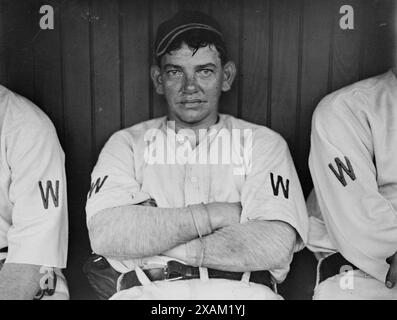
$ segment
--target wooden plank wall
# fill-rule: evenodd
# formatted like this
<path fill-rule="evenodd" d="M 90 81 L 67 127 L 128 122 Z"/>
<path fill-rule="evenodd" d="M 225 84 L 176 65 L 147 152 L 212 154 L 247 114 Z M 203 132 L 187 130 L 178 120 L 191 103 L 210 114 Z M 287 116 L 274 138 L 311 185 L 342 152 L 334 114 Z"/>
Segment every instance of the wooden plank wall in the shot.
<path fill-rule="evenodd" d="M 84 210 L 90 172 L 103 145 L 110 135 L 117 130 L 165 113 L 164 100 L 156 95 L 150 83 L 149 70 L 152 60 L 152 44 L 158 24 L 180 9 L 196 9 L 209 13 L 218 19 L 224 30 L 231 57 L 236 62 L 239 72 L 232 91 L 222 97 L 220 110 L 259 124 L 266 125 L 281 133 L 289 144 L 306 196 L 312 186 L 307 165 L 311 116 L 316 104 L 325 94 L 357 80 L 386 71 L 392 64 L 392 0 L 139 0 L 0 0 L 0 83 L 32 100 L 44 110 L 54 122 L 67 157 L 66 161 L 68 181 L 70 234 L 68 275 L 72 297 L 77 299 L 91 297 L 87 292 L 87 283 L 81 271 L 81 265 L 90 252 Z M 39 30 L 39 7 L 48 3 L 55 9 L 55 30 Z M 339 26 L 341 5 L 352 5 L 355 11 L 355 30 L 341 30 Z"/>

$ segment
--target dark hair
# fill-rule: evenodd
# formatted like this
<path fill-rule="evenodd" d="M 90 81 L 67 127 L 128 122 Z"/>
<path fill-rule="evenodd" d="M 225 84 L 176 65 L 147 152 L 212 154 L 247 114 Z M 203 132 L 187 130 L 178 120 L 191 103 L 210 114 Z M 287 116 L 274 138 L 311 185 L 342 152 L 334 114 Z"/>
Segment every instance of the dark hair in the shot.
<path fill-rule="evenodd" d="M 220 36 L 213 32 L 207 30 L 193 29 L 183 33 L 179 35 L 172 41 L 168 47 L 166 52 L 162 55 L 157 58 L 157 62 L 158 66 L 161 66 L 161 59 L 165 54 L 169 54 L 173 51 L 177 50 L 181 48 L 183 43 L 186 43 L 193 51 L 193 55 L 201 48 L 205 47 L 209 45 L 213 45 L 217 50 L 223 66 L 228 60 L 228 56 L 226 46 L 223 40 Z"/>

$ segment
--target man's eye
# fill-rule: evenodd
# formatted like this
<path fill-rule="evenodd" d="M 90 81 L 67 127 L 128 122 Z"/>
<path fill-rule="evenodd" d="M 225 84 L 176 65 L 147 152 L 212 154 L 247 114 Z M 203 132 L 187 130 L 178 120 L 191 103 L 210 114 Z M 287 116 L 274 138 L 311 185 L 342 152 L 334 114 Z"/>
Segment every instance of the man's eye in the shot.
<path fill-rule="evenodd" d="M 213 70 L 209 69 L 201 69 L 203 70 L 199 70 L 199 74 L 202 76 L 207 77 L 213 74 Z"/>
<path fill-rule="evenodd" d="M 168 76 L 175 77 L 179 76 L 183 73 L 181 71 L 177 70 L 169 70 L 166 72 Z"/>

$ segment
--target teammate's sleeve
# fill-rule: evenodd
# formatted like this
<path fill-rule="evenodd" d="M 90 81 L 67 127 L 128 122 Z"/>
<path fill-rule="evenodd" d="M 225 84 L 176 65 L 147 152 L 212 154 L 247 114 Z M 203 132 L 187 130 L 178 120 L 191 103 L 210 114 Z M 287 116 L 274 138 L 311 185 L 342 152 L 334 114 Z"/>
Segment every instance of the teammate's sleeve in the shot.
<path fill-rule="evenodd" d="M 96 165 L 91 176 L 91 186 L 87 196 L 86 212 L 87 216 L 87 221 L 94 215 L 102 210 L 121 206 L 138 204 L 150 199 L 150 194 L 141 191 L 141 186 L 136 177 L 134 155 L 133 146 L 127 133 L 120 131 L 112 136 L 105 145 L 100 154 Z"/>
<path fill-rule="evenodd" d="M 68 227 L 66 181 L 64 165 L 64 154 L 57 137 L 55 129 L 47 118 L 40 121 L 33 121 L 25 124 L 16 130 L 12 130 L 6 137 L 6 155 L 11 174 L 11 179 L 9 187 L 9 198 L 14 205 L 12 211 L 12 223 L 7 235 L 8 243 L 8 252 L 6 263 L 18 263 L 40 265 L 59 268 L 65 268 L 67 259 L 68 235 Z"/>
<path fill-rule="evenodd" d="M 327 100 L 321 103 L 313 115 L 311 139 L 311 150 L 309 160 L 309 165 L 318 201 L 327 230 L 334 244 L 345 258 L 367 273 L 383 282 L 388 269 L 385 259 L 393 254 L 397 247 L 397 213 L 393 208 L 390 202 L 379 193 L 376 176 L 371 132 L 367 121 L 360 120 L 350 112 L 342 112 L 344 103 L 338 103 L 337 113 L 332 107 L 334 103 Z"/>
<path fill-rule="evenodd" d="M 268 133 L 256 132 L 253 139 L 251 163 L 242 191 L 241 204 L 242 202 L 242 222 L 249 220 L 276 220 L 286 222 L 296 230 L 298 234 L 295 250 L 300 250 L 307 241 L 308 227 L 308 218 L 304 198 L 301 187 L 287 144 L 282 137 L 275 133 L 269 134 Z"/>

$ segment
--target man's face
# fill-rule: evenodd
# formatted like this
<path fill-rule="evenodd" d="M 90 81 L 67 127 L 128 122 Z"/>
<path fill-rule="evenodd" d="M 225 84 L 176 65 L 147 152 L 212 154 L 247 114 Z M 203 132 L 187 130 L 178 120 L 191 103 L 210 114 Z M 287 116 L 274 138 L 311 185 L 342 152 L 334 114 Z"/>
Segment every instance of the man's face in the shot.
<path fill-rule="evenodd" d="M 164 94 L 168 105 L 169 118 L 187 126 L 205 124 L 210 122 L 217 118 L 219 100 L 222 90 L 226 91 L 230 89 L 228 71 L 225 72 L 225 67 L 222 67 L 218 51 L 214 46 L 208 46 L 198 49 L 194 56 L 192 50 L 184 43 L 181 48 L 163 56 L 161 63 L 161 69 L 157 69 L 159 73 L 155 81 L 156 91 L 160 94 Z"/>

